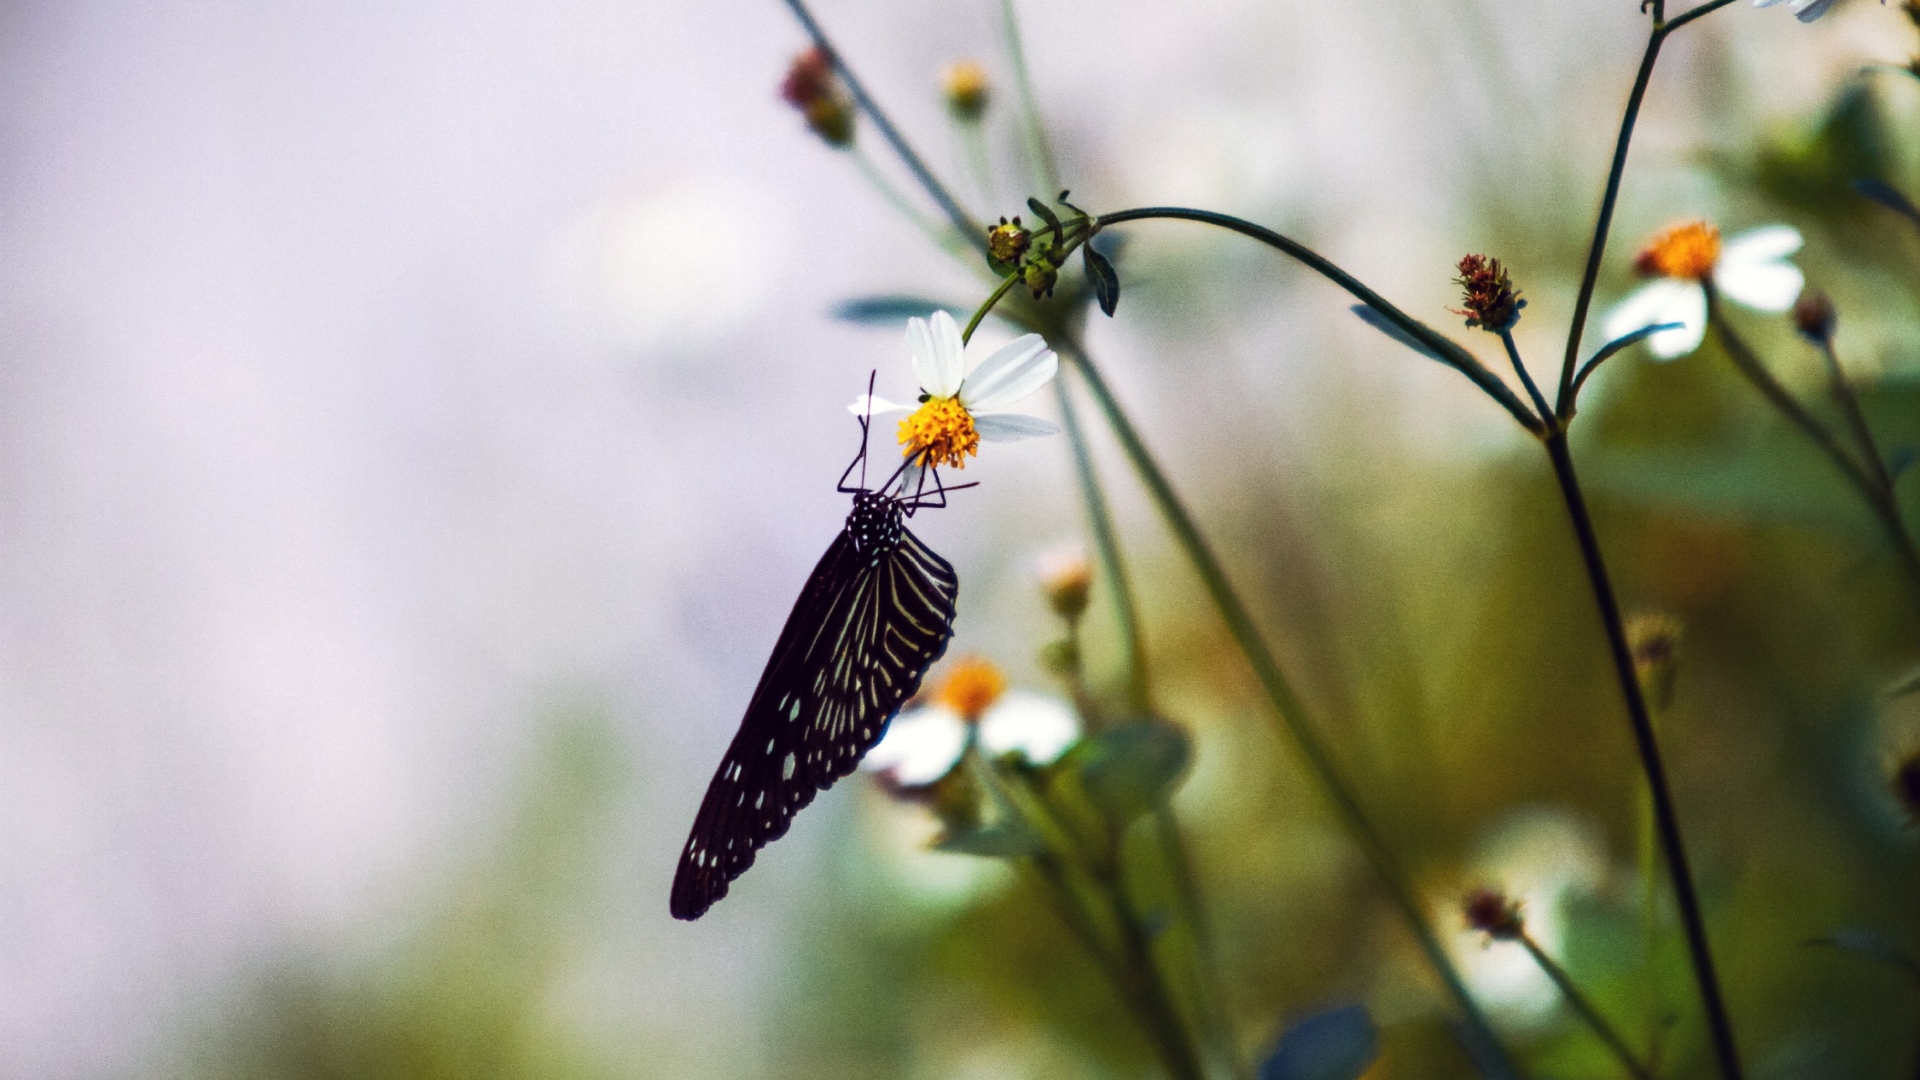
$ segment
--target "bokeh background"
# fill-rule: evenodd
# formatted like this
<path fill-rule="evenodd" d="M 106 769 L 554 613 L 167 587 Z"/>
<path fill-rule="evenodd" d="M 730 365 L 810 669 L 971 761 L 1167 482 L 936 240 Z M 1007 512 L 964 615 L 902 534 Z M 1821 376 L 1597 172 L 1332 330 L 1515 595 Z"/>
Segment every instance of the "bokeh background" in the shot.
<path fill-rule="evenodd" d="M 878 368 L 882 392 L 907 389 L 899 329 L 834 321 L 837 301 L 902 290 L 972 304 L 980 279 L 930 245 L 776 96 L 803 36 L 774 0 L 258 4 L 11 2 L 0 22 L 0 1077 L 950 1077 L 1147 1075 L 1150 1059 L 1071 942 L 1003 867 L 919 851 L 930 826 L 858 778 L 823 797 L 705 920 L 670 921 L 665 893 L 685 830 L 797 588 L 846 511 L 831 485 L 855 443 L 843 405 Z M 1132 228 L 1119 318 L 1090 326 L 1090 344 L 1217 542 L 1445 926 L 1458 889 L 1491 878 L 1527 892 L 1538 926 L 1625 1027 L 1659 1031 L 1671 1074 L 1708 1073 L 1681 957 L 1637 951 L 1637 774 L 1574 551 L 1540 454 L 1462 379 L 1360 325 L 1343 295 L 1246 243 L 1167 223 Z M 1669 366 L 1626 355 L 1596 382 L 1580 446 L 1626 601 L 1685 621 L 1680 688 L 1665 733 L 1737 1020 L 1757 1077 L 1910 1075 L 1920 1000 L 1885 964 L 1805 942 L 1850 926 L 1916 944 L 1917 844 L 1883 788 L 1889 761 L 1920 744 L 1920 716 L 1876 692 L 1920 651 L 1920 620 L 1860 510 L 1707 350 Z M 1212 0 L 1184 4 L 1030 2 L 1021 8 L 1039 97 L 1076 201 L 1095 210 L 1176 202 L 1234 212 L 1297 234 L 1435 326 L 1450 324 L 1452 262 L 1469 249 L 1503 256 L 1532 302 L 1517 337 L 1543 371 L 1555 355 L 1644 24 L 1634 0 Z M 1917 238 L 1845 188 L 1851 176 L 1915 181 L 1920 83 L 1860 65 L 1904 61 L 1920 42 L 1896 8 L 1850 0 L 1816 26 L 1737 3 L 1669 44 L 1637 144 L 1600 300 L 1625 294 L 1634 244 L 1672 219 L 1710 215 L 1730 230 L 1785 219 L 1810 236 L 1802 264 L 1841 301 L 1841 344 L 1895 441 L 1920 441 Z M 1233 1018 L 1249 1051 L 1294 1012 L 1365 1000 L 1387 1030 L 1386 1074 L 1460 1075 L 1430 988 L 1367 873 L 1280 741 L 1185 567 L 1103 435 L 1096 442 L 1141 584 L 1162 698 L 1199 744 L 1180 799 L 1220 938 Z M 995 3 L 820 4 L 846 55 L 980 217 L 1015 212 L 1027 196 Z M 1082 534 L 1064 443 L 995 447 L 966 476 L 984 483 L 914 526 L 963 578 L 957 643 L 1045 689 L 1034 652 L 1052 633 L 1028 568 L 1035 550 Z M 1460 954 L 1517 1043 L 1552 1076 L 1612 1075 L 1535 975 L 1461 935 Z M 938 94 L 944 64 L 979 59 L 1002 91 L 988 120 L 989 183 L 974 182 Z M 1788 381 L 1810 388 L 1819 369 L 1781 324 L 1741 316 Z M 1104 679 L 1118 660 L 1098 598 L 1088 646 Z"/>

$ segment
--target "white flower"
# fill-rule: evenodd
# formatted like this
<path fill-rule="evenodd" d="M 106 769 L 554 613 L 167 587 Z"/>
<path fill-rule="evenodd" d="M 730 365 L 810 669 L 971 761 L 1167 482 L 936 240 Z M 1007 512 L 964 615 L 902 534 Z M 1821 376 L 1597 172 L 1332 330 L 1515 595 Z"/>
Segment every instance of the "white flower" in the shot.
<path fill-rule="evenodd" d="M 1641 273 L 1657 278 L 1630 295 L 1608 313 L 1602 330 L 1609 342 L 1649 326 L 1675 322 L 1679 326 L 1652 334 L 1646 341 L 1655 358 L 1667 360 L 1690 354 L 1702 344 L 1707 324 L 1707 297 L 1701 281 L 1710 279 L 1720 294 L 1765 313 L 1790 310 L 1804 286 L 1804 274 L 1787 259 L 1803 245 L 1801 234 L 1789 225 L 1770 225 L 1751 230 L 1721 243 L 1717 230 L 1701 221 L 1666 230 L 1638 255 L 1636 265 Z"/>
<path fill-rule="evenodd" d="M 1835 0 L 1791 0 L 1791 10 L 1798 19 L 1804 23 L 1809 23 L 1821 17 L 1832 7 Z M 1766 7 L 1775 5 L 1782 0 L 1754 0 L 1754 7 Z"/>
<path fill-rule="evenodd" d="M 863 394 L 848 407 L 856 415 L 912 411 L 900 424 L 898 435 L 906 455 L 915 459 L 908 468 L 902 490 L 915 490 L 920 468 L 947 465 L 960 469 L 982 441 L 1008 441 L 1055 434 L 1059 429 L 1052 421 L 1002 410 L 1046 385 L 1058 372 L 1058 359 L 1038 334 L 1028 334 L 1006 344 L 967 370 L 965 346 L 953 318 L 945 311 L 935 311 L 930 320 L 910 318 L 906 333 L 911 362 L 923 398 L 918 406 L 901 405 Z"/>
<path fill-rule="evenodd" d="M 957 765 L 966 746 L 968 723 L 962 714 L 943 702 L 938 702 L 902 712 L 863 762 L 862 768 L 879 773 L 898 787 L 922 787 L 943 779 Z M 1048 695 L 1013 690 L 1001 696 L 980 715 L 976 732 L 980 749 L 992 758 L 1014 753 L 1032 765 L 1050 765 L 1079 739 L 1079 720 L 1066 702 Z"/>

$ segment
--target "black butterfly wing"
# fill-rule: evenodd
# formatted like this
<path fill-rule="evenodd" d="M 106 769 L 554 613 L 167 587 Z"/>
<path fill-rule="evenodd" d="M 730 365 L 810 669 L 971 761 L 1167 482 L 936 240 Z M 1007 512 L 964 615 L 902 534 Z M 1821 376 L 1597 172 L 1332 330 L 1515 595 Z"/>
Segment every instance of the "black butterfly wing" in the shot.
<path fill-rule="evenodd" d="M 822 557 L 788 618 L 735 737 L 710 784 L 679 863 L 669 905 L 674 918 L 696 919 L 727 892 L 730 883 L 752 865 L 758 849 L 785 834 L 795 813 L 812 801 L 815 794 L 852 770 L 883 733 L 890 718 L 917 689 L 926 669 L 941 655 L 950 636 L 958 581 L 950 565 L 902 528 L 900 543 L 889 552 L 860 555 L 844 530 Z"/>

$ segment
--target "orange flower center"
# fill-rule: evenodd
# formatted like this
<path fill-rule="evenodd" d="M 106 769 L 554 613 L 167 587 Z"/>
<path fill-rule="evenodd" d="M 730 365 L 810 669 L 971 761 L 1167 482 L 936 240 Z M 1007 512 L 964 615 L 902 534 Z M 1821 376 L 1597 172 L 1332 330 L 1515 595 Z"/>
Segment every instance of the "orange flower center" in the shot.
<path fill-rule="evenodd" d="M 1703 280 L 1710 275 L 1720 253 L 1720 233 L 1715 227 L 1703 221 L 1696 221 L 1675 226 L 1658 235 L 1635 259 L 1636 270 L 1644 276 L 1660 276 L 1689 280 Z"/>
<path fill-rule="evenodd" d="M 975 657 L 965 657 L 955 662 L 946 675 L 935 695 L 938 700 L 969 722 L 975 722 L 999 698 L 1006 688 L 1006 679 L 999 669 L 989 661 Z"/>
<path fill-rule="evenodd" d="M 977 455 L 980 438 L 970 414 L 957 398 L 934 397 L 929 399 L 899 424 L 898 437 L 905 457 L 921 457 L 921 463 L 927 467 L 950 466 L 957 469 L 964 468 L 966 455 Z"/>

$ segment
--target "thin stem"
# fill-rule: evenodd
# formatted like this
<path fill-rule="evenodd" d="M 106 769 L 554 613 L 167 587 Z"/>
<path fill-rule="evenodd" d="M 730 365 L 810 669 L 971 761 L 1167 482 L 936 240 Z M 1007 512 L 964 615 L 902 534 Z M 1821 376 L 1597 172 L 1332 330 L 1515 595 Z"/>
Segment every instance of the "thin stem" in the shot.
<path fill-rule="evenodd" d="M 856 104 L 871 120 L 923 188 L 939 205 L 956 230 L 974 246 L 984 251 L 986 247 L 985 231 L 965 211 L 935 176 L 865 89 L 850 66 L 845 62 L 803 0 L 784 0 L 818 49 L 831 61 L 845 83 Z"/>
<path fill-rule="evenodd" d="M 1040 119 L 1013 0 L 1002 0 L 1002 21 L 1007 49 L 1021 103 L 1021 125 L 1027 144 L 1032 168 L 1043 191 L 1050 194 L 1060 189 L 1057 165 L 1046 131 Z"/>
<path fill-rule="evenodd" d="M 1769 371 L 1748 344 L 1725 319 L 1714 288 L 1706 282 L 1709 322 L 1733 363 L 1762 396 L 1824 453 L 1862 496 L 1888 536 L 1916 594 L 1920 598 L 1920 549 L 1904 520 L 1890 478 L 1884 485 L 1876 474 L 1864 467 L 1841 445 L 1835 434 L 1815 417 Z M 1872 465 L 1884 472 L 1869 432 L 1867 446 Z"/>
<path fill-rule="evenodd" d="M 1498 332 L 1510 362 L 1529 395 L 1542 421 L 1550 424 L 1555 416 L 1553 412 L 1530 375 L 1519 353 L 1509 328 Z"/>
<path fill-rule="evenodd" d="M 1196 524 L 1089 357 L 1081 350 L 1063 350 L 1085 382 L 1177 541 L 1195 569 L 1233 639 L 1247 659 L 1288 736 L 1380 878 L 1391 901 L 1407 923 L 1425 957 L 1463 1013 L 1477 1049 L 1489 1058 L 1503 1076 L 1519 1075 L 1435 934 L 1385 839 L 1365 813 L 1352 788 L 1309 723 L 1303 705 Z"/>
<path fill-rule="evenodd" d="M 1021 275 L 1017 271 L 1008 275 L 994 290 L 972 316 L 962 332 L 961 339 L 963 345 L 969 343 L 972 335 L 985 317 L 1020 279 Z"/>
<path fill-rule="evenodd" d="M 1498 403 L 1505 407 L 1523 427 L 1538 434 L 1544 430 L 1542 421 L 1501 380 L 1461 346 L 1408 315 L 1343 270 L 1308 247 L 1277 232 L 1229 215 L 1180 207 L 1148 207 L 1102 215 L 1094 221 L 1094 230 L 1129 221 L 1153 219 L 1189 220 L 1216 226 L 1253 238 L 1288 255 L 1334 282 L 1438 355 L 1442 361 L 1463 373 Z"/>
<path fill-rule="evenodd" d="M 1657 1080 L 1653 1073 L 1638 1061 L 1632 1051 L 1619 1034 L 1605 1019 L 1563 968 L 1539 947 L 1532 937 L 1523 931 L 1517 939 L 1548 977 L 1554 982 L 1573 1009 L 1610 1050 L 1625 1069 L 1637 1080 Z"/>
<path fill-rule="evenodd" d="M 1137 712 L 1148 712 L 1152 706 L 1151 682 L 1144 636 L 1134 592 L 1120 547 L 1116 528 L 1071 394 L 1064 380 L 1055 379 L 1056 398 L 1074 460 L 1077 479 L 1097 554 L 1113 601 L 1122 647 L 1127 657 L 1127 694 L 1129 706 Z M 1063 339 L 1055 344 L 1067 346 Z"/>
<path fill-rule="evenodd" d="M 1575 397 L 1573 383 L 1580 346 L 1594 295 L 1624 172 L 1633 133 L 1666 32 L 1660 28 L 1656 12 L 1655 28 L 1650 35 L 1623 116 L 1570 325 L 1556 400 L 1558 414 L 1563 423 L 1572 417 Z"/>
<path fill-rule="evenodd" d="M 1894 480 L 1862 411 L 1853 387 L 1846 377 L 1830 337 L 1819 340 L 1819 351 L 1826 365 L 1832 394 L 1839 406 L 1858 443 L 1861 454 L 1881 490 L 1891 492 L 1894 487 Z"/>
<path fill-rule="evenodd" d="M 1664 0 L 1653 0 L 1653 26 L 1622 119 L 1571 322 L 1556 399 L 1556 410 L 1563 423 L 1572 417 L 1575 403 L 1574 381 L 1579 349 L 1591 307 L 1634 132 L 1658 57 L 1666 37 L 1686 25 L 1729 4 L 1734 0 L 1710 0 L 1667 22 L 1664 18 Z"/>
<path fill-rule="evenodd" d="M 1739 1080 L 1742 1075 L 1736 1044 L 1715 970 L 1704 921 L 1650 713 L 1634 665 L 1622 618 L 1587 505 L 1581 491 L 1564 431 L 1544 440 L 1573 526 L 1606 635 L 1652 799 L 1654 813 L 1712 1040 L 1724 1079 Z"/>

